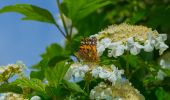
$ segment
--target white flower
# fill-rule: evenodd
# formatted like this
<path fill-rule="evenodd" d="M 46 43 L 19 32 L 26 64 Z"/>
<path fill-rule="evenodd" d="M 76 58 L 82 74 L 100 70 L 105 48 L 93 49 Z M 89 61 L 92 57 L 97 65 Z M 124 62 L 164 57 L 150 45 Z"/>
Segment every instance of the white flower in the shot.
<path fill-rule="evenodd" d="M 168 75 L 161 70 L 159 70 L 157 74 L 156 78 L 160 80 L 163 80 L 165 76 L 166 76 Z"/>
<path fill-rule="evenodd" d="M 114 42 L 116 43 L 111 43 L 108 48 L 109 48 L 108 52 L 108 56 L 111 57 L 112 57 L 112 56 L 116 58 L 116 57 L 121 56 L 124 52 L 125 48 L 124 44 L 123 46 L 121 42 Z"/>
<path fill-rule="evenodd" d="M 109 77 L 108 80 L 113 83 L 114 86 L 115 82 L 122 79 L 121 75 L 125 73 L 124 72 L 123 70 L 118 70 L 118 67 L 117 69 L 115 65 L 111 65 L 111 67 L 113 71 L 114 72 L 111 72 Z"/>
<path fill-rule="evenodd" d="M 159 34 L 157 38 L 156 38 L 158 41 L 163 42 L 167 40 L 167 34 Z"/>
<path fill-rule="evenodd" d="M 105 50 L 106 48 L 105 49 L 104 45 L 102 45 L 98 43 L 97 44 L 97 51 L 99 56 L 101 56 Z"/>
<path fill-rule="evenodd" d="M 99 56 L 101 56 L 107 47 L 110 45 L 111 41 L 109 38 L 105 38 L 101 40 L 102 41 L 97 42 L 97 49 Z"/>
<path fill-rule="evenodd" d="M 112 81 L 113 86 L 117 80 L 117 77 L 114 72 L 112 72 L 109 77 L 108 79 L 111 83 Z"/>
<path fill-rule="evenodd" d="M 105 70 L 105 69 L 101 67 L 97 67 L 92 70 L 92 76 L 96 78 L 98 78 L 98 77 L 102 79 L 107 80 L 111 82 L 112 82 L 113 86 L 115 83 L 116 82 L 120 80 L 122 80 L 122 79 L 121 75 L 125 72 L 122 70 L 118 70 L 118 68 L 117 68 L 113 65 L 111 65 L 111 67 L 112 71 Z"/>
<path fill-rule="evenodd" d="M 40 100 L 42 99 L 38 96 L 34 96 L 29 100 Z"/>
<path fill-rule="evenodd" d="M 158 49 L 159 49 L 159 55 L 162 55 L 164 51 L 168 48 L 170 48 L 163 42 L 158 42 L 155 48 Z"/>
<path fill-rule="evenodd" d="M 106 70 L 102 69 L 101 71 L 100 69 L 99 77 L 106 80 L 110 75 L 110 72 Z"/>
<path fill-rule="evenodd" d="M 150 32 L 146 34 L 148 35 L 147 36 L 148 40 L 145 41 L 144 47 L 144 51 L 149 52 L 153 51 L 154 49 L 155 42 L 156 42 L 154 38 L 153 37 L 151 32 Z"/>
<path fill-rule="evenodd" d="M 100 83 L 90 91 L 90 99 L 100 100 L 104 100 L 102 99 L 107 100 L 112 100 L 112 92 L 111 88 L 107 86 L 104 82 L 102 82 Z"/>
<path fill-rule="evenodd" d="M 73 68 L 73 72 L 72 70 L 74 76 L 77 78 L 83 78 L 88 70 L 89 70 L 89 67 L 87 65 L 83 65 L 81 66 L 74 69 Z"/>
<path fill-rule="evenodd" d="M 165 34 L 158 34 L 160 35 L 156 38 L 156 42 L 155 47 L 157 49 L 159 49 L 159 54 L 162 55 L 162 53 L 168 48 L 168 44 L 167 46 L 164 42 L 167 38 L 167 35 Z"/>
<path fill-rule="evenodd" d="M 165 60 L 161 59 L 160 61 L 160 65 L 162 68 L 166 68 Z"/>
<path fill-rule="evenodd" d="M 98 68 L 94 68 L 92 71 L 92 76 L 96 78 L 98 77 L 100 72 L 102 69 L 102 67 L 96 67 Z"/>
<path fill-rule="evenodd" d="M 144 47 L 137 42 L 134 42 L 134 41 L 133 37 L 130 37 L 127 42 L 127 48 L 130 52 L 131 54 L 136 55 L 140 53 L 140 50 Z"/>

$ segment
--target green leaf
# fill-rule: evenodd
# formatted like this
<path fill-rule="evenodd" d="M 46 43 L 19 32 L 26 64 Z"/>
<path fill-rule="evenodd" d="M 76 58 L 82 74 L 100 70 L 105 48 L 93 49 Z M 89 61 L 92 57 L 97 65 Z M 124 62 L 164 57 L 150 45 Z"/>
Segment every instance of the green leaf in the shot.
<path fill-rule="evenodd" d="M 32 71 L 30 74 L 31 79 L 32 78 L 36 78 L 42 80 L 44 79 L 44 75 L 43 72 L 44 74 L 43 70 L 39 70 L 41 71 Z"/>
<path fill-rule="evenodd" d="M 157 98 L 157 100 L 168 100 L 169 97 L 170 99 L 170 93 L 166 92 L 163 88 L 158 88 L 155 93 Z"/>
<path fill-rule="evenodd" d="M 46 23 L 56 24 L 54 19 L 52 15 L 48 10 L 38 7 L 34 5 L 26 4 L 15 4 L 17 5 L 12 5 L 6 6 L 1 9 L 0 8 L 0 13 L 12 12 L 16 12 L 24 15 L 26 17 L 21 18 L 24 20 L 34 20 L 42 22 L 48 22 Z"/>
<path fill-rule="evenodd" d="M 0 93 L 12 92 L 21 94 L 23 92 L 21 87 L 17 86 L 18 85 L 13 85 L 9 83 L 10 84 L 1 84 L 0 87 Z"/>
<path fill-rule="evenodd" d="M 56 63 L 57 63 L 64 60 L 69 59 L 70 55 L 69 56 L 69 51 L 66 50 L 59 45 L 57 44 L 52 44 L 46 48 L 46 52 L 45 53 L 41 55 L 43 59 L 44 60 L 48 62 L 46 62 L 48 67 L 54 67 Z"/>
<path fill-rule="evenodd" d="M 21 87 L 27 87 L 39 92 L 44 93 L 45 93 L 45 85 L 40 81 L 42 80 L 36 79 L 29 79 L 31 80 L 23 78 L 22 79 L 18 79 L 11 83 L 11 84 L 20 86 Z"/>
<path fill-rule="evenodd" d="M 66 73 L 70 65 L 68 63 L 66 66 L 65 62 L 66 64 L 66 61 L 62 61 L 58 63 L 54 66 L 56 67 L 51 67 L 46 69 L 45 76 L 49 82 L 50 85 L 56 87 L 60 84 Z"/>
<path fill-rule="evenodd" d="M 69 90 L 72 90 L 76 92 L 83 93 L 85 92 L 80 88 L 80 86 L 75 83 L 67 81 L 68 80 L 63 80 L 63 82 L 67 87 Z"/>
<path fill-rule="evenodd" d="M 146 11 L 144 10 L 141 10 L 137 11 L 133 13 L 132 12 L 132 17 L 125 22 L 128 22 L 132 24 L 135 24 L 143 19 L 146 15 Z"/>
<path fill-rule="evenodd" d="M 65 12 L 68 17 L 72 19 L 73 22 L 76 22 L 84 18 L 90 14 L 98 9 L 107 5 L 111 3 L 109 0 L 64 0 L 62 6 L 61 5 L 63 12 Z"/>
<path fill-rule="evenodd" d="M 50 59 L 48 63 L 48 66 L 51 67 L 55 66 L 55 64 L 61 61 L 69 59 L 69 57 L 67 56 L 62 55 L 64 56 L 56 56 Z"/>
<path fill-rule="evenodd" d="M 60 86 L 56 88 L 56 87 L 47 86 L 45 89 L 47 94 L 47 95 L 52 96 L 57 96 L 57 99 L 63 100 L 66 96 L 66 94 L 67 96 L 70 92 L 61 85 Z"/>
<path fill-rule="evenodd" d="M 44 59 L 50 59 L 57 56 L 68 56 L 69 55 L 69 51 L 64 50 L 64 48 L 62 48 L 59 44 L 53 43 L 55 44 L 52 44 L 46 48 L 46 52 L 40 56 Z"/>

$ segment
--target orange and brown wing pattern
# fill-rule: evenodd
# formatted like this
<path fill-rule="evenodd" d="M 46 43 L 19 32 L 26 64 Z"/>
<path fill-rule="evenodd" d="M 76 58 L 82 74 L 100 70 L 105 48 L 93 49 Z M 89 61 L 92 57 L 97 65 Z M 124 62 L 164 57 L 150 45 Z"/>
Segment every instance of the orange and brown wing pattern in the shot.
<path fill-rule="evenodd" d="M 81 40 L 81 44 L 79 48 L 79 50 L 76 54 L 76 56 L 80 59 L 84 61 L 91 62 L 97 62 L 99 60 L 97 54 L 97 47 L 96 49 L 97 39 L 94 37 L 90 38 L 84 38 Z"/>

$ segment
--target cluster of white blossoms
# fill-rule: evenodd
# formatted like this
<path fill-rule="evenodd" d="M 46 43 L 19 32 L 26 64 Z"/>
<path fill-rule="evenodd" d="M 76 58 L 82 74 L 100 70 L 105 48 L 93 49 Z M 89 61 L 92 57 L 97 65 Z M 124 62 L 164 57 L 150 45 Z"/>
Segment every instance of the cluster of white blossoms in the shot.
<path fill-rule="evenodd" d="M 101 56 L 105 50 L 108 50 L 108 57 L 117 57 L 123 55 L 123 54 L 125 51 L 129 51 L 132 55 L 136 55 L 140 53 L 141 49 L 142 49 L 146 52 L 150 52 L 154 50 L 154 48 L 159 51 L 160 56 L 168 47 L 165 43 L 164 43 L 167 38 L 167 35 L 165 34 L 157 34 L 159 33 L 155 30 L 156 31 L 152 31 L 152 29 L 142 26 L 129 25 L 124 23 L 124 24 L 110 26 L 106 29 L 102 31 L 97 34 L 90 36 L 92 37 L 96 37 L 98 41 L 97 44 L 97 51 L 99 56 Z"/>
<path fill-rule="evenodd" d="M 118 70 L 118 69 L 115 65 L 107 66 L 105 66 L 91 65 L 79 63 L 75 63 L 71 65 L 66 75 L 68 77 L 70 77 L 66 79 L 70 79 L 69 78 L 71 79 L 72 76 L 76 78 L 83 78 L 81 79 L 85 78 L 86 73 L 89 73 L 93 76 L 91 77 L 98 78 L 110 81 L 113 85 L 117 82 L 121 81 L 122 79 L 122 74 L 124 74 L 124 71 L 122 70 Z"/>
<path fill-rule="evenodd" d="M 100 66 L 93 69 L 92 70 L 92 76 L 96 78 L 99 78 L 110 81 L 110 83 L 111 81 L 113 85 L 117 82 L 118 82 L 122 80 L 122 74 L 124 74 L 124 70 L 117 70 L 119 69 L 114 66 L 116 65 L 111 65 L 111 71 L 106 69 L 107 68 L 100 67 Z"/>
<path fill-rule="evenodd" d="M 131 87 L 131 83 L 129 83 L 128 81 L 123 83 L 117 84 L 116 84 L 113 86 L 109 85 L 106 83 L 102 82 L 100 83 L 90 91 L 90 99 L 100 100 L 104 100 L 102 99 L 107 100 L 145 100 L 143 95 L 141 95 L 139 91 L 132 86 Z"/>
<path fill-rule="evenodd" d="M 24 99 L 23 95 L 10 92 L 6 93 L 4 93 L 0 95 L 0 100 L 30 100 L 25 98 Z M 34 96 L 29 99 L 31 100 L 40 100 L 42 99 L 38 96 Z"/>
<path fill-rule="evenodd" d="M 15 74 L 18 74 L 22 72 L 22 71 L 25 67 L 25 65 L 21 62 L 20 61 L 15 64 L 9 64 L 6 66 L 0 66 L 0 82 L 6 81 Z"/>
<path fill-rule="evenodd" d="M 0 99 L 0 100 L 27 100 L 29 99 L 24 99 L 23 96 L 23 95 L 13 93 L 9 92 L 10 93 L 5 93 L 1 94 Z"/>
<path fill-rule="evenodd" d="M 160 57 L 159 63 L 161 67 L 161 69 L 159 69 L 159 70 L 156 77 L 157 79 L 161 80 L 165 79 L 163 78 L 167 76 L 167 75 L 162 69 L 166 70 L 170 70 L 170 52 L 165 53 L 161 58 Z"/>
<path fill-rule="evenodd" d="M 72 76 L 76 78 L 84 78 L 86 73 L 90 70 L 88 65 L 84 65 L 80 63 L 73 63 L 70 67 L 66 74 L 66 75 L 68 78 L 67 79 L 71 78 Z"/>

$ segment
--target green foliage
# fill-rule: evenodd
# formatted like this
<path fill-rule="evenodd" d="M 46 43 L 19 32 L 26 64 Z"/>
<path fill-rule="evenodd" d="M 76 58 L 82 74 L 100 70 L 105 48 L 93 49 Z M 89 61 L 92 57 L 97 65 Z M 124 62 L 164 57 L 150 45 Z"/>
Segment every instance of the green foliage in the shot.
<path fill-rule="evenodd" d="M 142 1 L 134 0 L 64 0 L 59 6 L 61 15 L 63 14 L 68 17 L 72 22 L 72 26 L 68 28 L 72 28 L 74 27 L 78 30 L 78 34 L 72 36 L 72 32 L 68 33 L 67 32 L 68 29 L 65 29 L 65 39 L 67 39 L 65 48 L 64 48 L 57 44 L 52 44 L 46 48 L 46 52 L 41 55 L 42 60 L 32 67 L 36 71 L 32 71 L 30 75 L 31 79 L 18 79 L 13 82 L 8 84 L 4 84 L 0 85 L 0 93 L 9 92 L 22 93 L 23 91 L 22 89 L 26 87 L 32 89 L 33 93 L 39 94 L 43 94 L 44 98 L 49 100 L 56 99 L 67 99 L 72 100 L 75 95 L 80 97 L 82 99 L 87 99 L 88 93 L 81 89 L 86 85 L 85 81 L 82 81 L 77 84 L 68 81 L 63 79 L 69 67 L 70 63 L 68 64 L 64 63 L 70 61 L 70 56 L 74 55 L 75 52 L 78 51 L 80 43 L 82 37 L 91 35 L 99 31 L 105 27 L 110 24 L 118 24 L 124 22 L 135 24 L 140 24 L 148 26 L 155 29 L 156 28 L 161 32 L 165 32 L 170 33 L 170 20 L 169 22 L 170 14 L 170 8 L 168 4 L 164 1 L 152 1 L 150 2 L 146 0 Z M 164 80 L 158 81 L 155 77 L 160 68 L 155 60 L 160 56 L 156 55 L 156 51 L 147 53 L 143 51 L 138 55 L 140 56 L 135 56 L 127 54 L 117 58 L 108 58 L 106 54 L 100 58 L 100 65 L 109 65 L 114 64 L 120 68 L 125 70 L 125 77 L 128 78 L 135 88 L 136 88 L 148 99 L 153 99 L 164 100 L 170 98 L 170 94 L 169 90 L 165 90 L 170 88 L 169 81 L 170 83 L 170 71 L 162 69 L 167 75 Z M 23 20 L 33 20 L 37 21 L 50 23 L 56 25 L 59 30 L 58 25 L 55 21 L 51 13 L 47 10 L 33 5 L 27 4 L 19 4 L 13 5 L 6 6 L 0 9 L 0 13 L 12 12 L 16 12 L 24 15 Z M 91 83 L 90 89 L 94 88 L 101 80 L 97 80 L 93 79 Z M 45 84 L 41 82 L 45 80 L 49 82 Z"/>
<path fill-rule="evenodd" d="M 84 92 L 80 87 L 80 86 L 75 83 L 67 81 L 68 80 L 63 80 L 63 85 L 64 83 L 67 87 L 69 91 L 70 90 L 80 93 L 84 93 Z"/>
<path fill-rule="evenodd" d="M 20 79 L 17 79 L 13 82 L 10 84 L 15 85 L 22 87 L 23 89 L 25 87 L 30 88 L 38 92 L 45 93 L 45 86 L 40 80 L 36 79 L 29 79 L 24 78 Z"/>
<path fill-rule="evenodd" d="M 168 100 L 170 97 L 170 93 L 167 92 L 162 88 L 161 87 L 157 89 L 155 95 L 156 93 L 157 99 L 158 100 Z"/>
<path fill-rule="evenodd" d="M 47 10 L 33 5 L 25 4 L 15 4 L 17 5 L 12 5 L 6 6 L 1 9 L 0 8 L 0 13 L 12 12 L 16 12 L 24 15 L 25 17 L 21 19 L 26 20 L 33 20 L 37 21 L 50 23 L 52 24 L 56 24 L 54 19 L 51 13 Z"/>
<path fill-rule="evenodd" d="M 32 71 L 30 74 L 31 79 L 32 78 L 36 78 L 42 80 L 44 79 L 44 75 L 43 72 L 44 74 L 43 70 L 39 70 L 41 71 Z"/>
<path fill-rule="evenodd" d="M 48 96 L 56 98 L 62 100 L 66 98 L 70 93 L 63 85 L 61 85 L 57 87 L 47 86 L 46 88 L 46 92 Z M 62 91 L 62 92 L 61 93 L 61 91 Z M 52 98 L 51 97 L 51 99 L 52 99 Z"/>
<path fill-rule="evenodd" d="M 62 5 L 62 9 L 65 14 L 70 18 L 72 19 L 73 23 L 76 23 L 82 19 L 86 17 L 90 14 L 98 9 L 107 5 L 111 3 L 109 0 L 78 0 L 80 1 L 74 0 L 64 0 Z"/>
<path fill-rule="evenodd" d="M 22 88 L 21 87 L 8 83 L 10 84 L 4 83 L 6 84 L 1 84 L 0 87 L 0 93 L 10 92 L 19 93 L 19 94 L 23 93 Z"/>
<path fill-rule="evenodd" d="M 46 77 L 48 81 L 51 86 L 58 87 L 59 83 L 60 85 L 63 78 L 64 78 L 65 74 L 66 73 L 68 69 L 70 64 L 66 64 L 66 61 L 62 61 L 58 63 L 54 66 L 56 67 L 51 68 L 47 68 L 45 72 L 45 77 Z"/>

